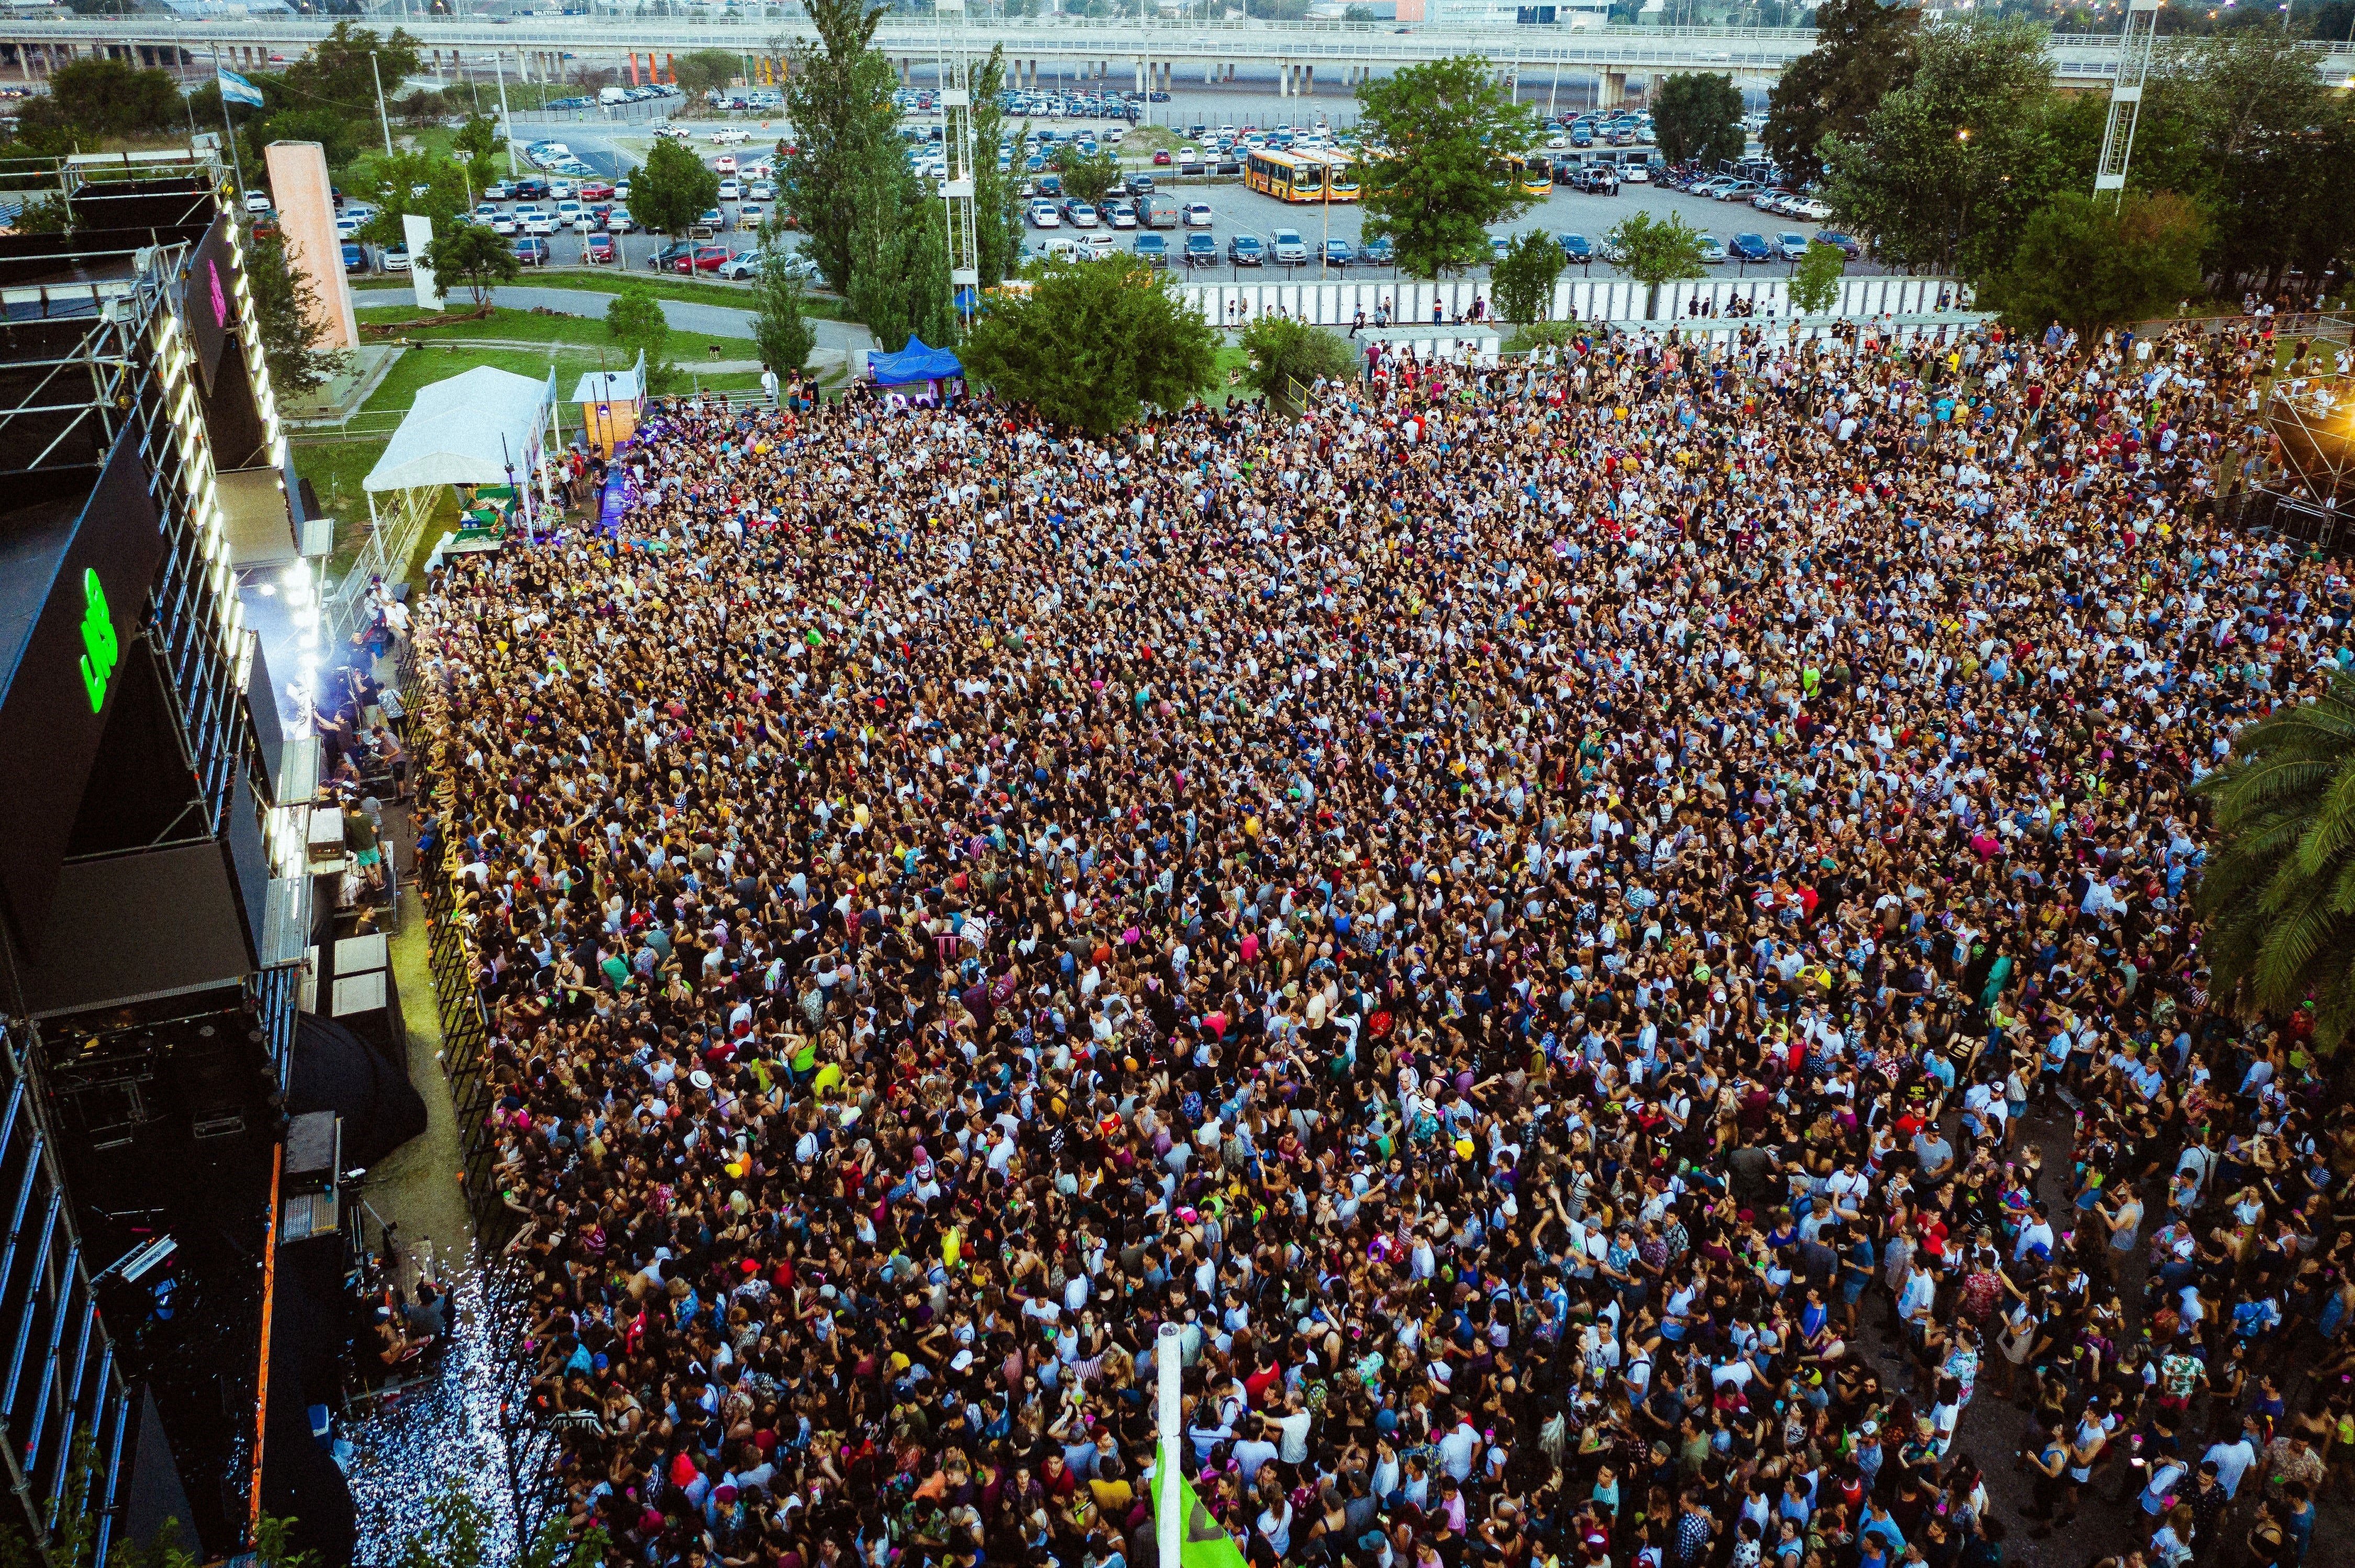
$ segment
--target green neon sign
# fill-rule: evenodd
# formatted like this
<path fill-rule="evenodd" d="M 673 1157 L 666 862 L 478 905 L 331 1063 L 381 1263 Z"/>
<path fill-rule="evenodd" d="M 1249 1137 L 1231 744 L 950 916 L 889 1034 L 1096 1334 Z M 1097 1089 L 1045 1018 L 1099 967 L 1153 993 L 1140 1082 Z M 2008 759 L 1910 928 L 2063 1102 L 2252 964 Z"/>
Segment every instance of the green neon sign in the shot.
<path fill-rule="evenodd" d="M 94 567 L 84 574 L 85 614 L 80 625 L 83 652 L 80 660 L 80 675 L 93 715 L 101 711 L 109 684 L 119 660 L 119 645 L 105 591 Z"/>

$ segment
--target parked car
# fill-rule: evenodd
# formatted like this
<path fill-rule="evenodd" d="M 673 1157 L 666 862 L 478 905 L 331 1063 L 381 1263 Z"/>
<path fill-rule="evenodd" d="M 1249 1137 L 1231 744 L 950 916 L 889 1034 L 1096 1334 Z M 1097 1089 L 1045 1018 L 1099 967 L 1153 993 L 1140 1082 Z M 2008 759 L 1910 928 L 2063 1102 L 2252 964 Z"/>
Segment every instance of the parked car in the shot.
<path fill-rule="evenodd" d="M 1776 246 L 1783 260 L 1795 262 L 1803 259 L 1810 244 L 1806 234 L 1794 231 L 1782 231 L 1775 236 Z"/>
<path fill-rule="evenodd" d="M 550 249 L 548 239 L 533 236 L 523 236 L 512 240 L 512 251 L 518 263 L 527 266 L 547 266 L 549 260 Z"/>
<path fill-rule="evenodd" d="M 692 256 L 682 255 L 674 261 L 673 270 L 681 273 L 698 271 L 717 272 L 731 257 L 732 253 L 725 245 L 699 243 L 693 247 Z"/>
<path fill-rule="evenodd" d="M 1073 199 L 1064 204 L 1063 216 L 1074 229 L 1090 229 L 1098 227 L 1101 220 L 1096 209 L 1089 204 Z"/>
<path fill-rule="evenodd" d="M 494 217 L 489 222 L 494 233 L 503 237 L 511 237 L 519 233 L 519 225 L 516 216 L 503 212 Z"/>
<path fill-rule="evenodd" d="M 388 273 L 408 273 L 411 269 L 411 260 L 405 246 L 391 246 L 381 249 L 378 259 L 381 269 Z"/>
<path fill-rule="evenodd" d="M 659 271 L 673 270 L 677 262 L 691 254 L 694 247 L 690 241 L 672 240 L 661 247 L 650 260 L 650 269 Z"/>
<path fill-rule="evenodd" d="M 1137 234 L 1132 241 L 1131 248 L 1134 254 L 1155 269 L 1166 269 L 1170 261 L 1167 237 L 1148 230 Z"/>
<path fill-rule="evenodd" d="M 1346 239 L 1335 238 L 1327 239 L 1324 244 L 1324 262 L 1327 268 L 1345 269 L 1356 260 L 1355 248 Z"/>
<path fill-rule="evenodd" d="M 588 236 L 584 255 L 587 260 L 593 264 L 605 264 L 614 261 L 618 254 L 618 245 L 610 232 L 599 232 Z"/>
<path fill-rule="evenodd" d="M 1218 249 L 1214 237 L 1207 232 L 1190 232 L 1186 235 L 1183 260 L 1188 267 L 1217 264 Z"/>
<path fill-rule="evenodd" d="M 1556 236 L 1557 244 L 1567 261 L 1582 265 L 1591 264 L 1594 258 L 1593 246 L 1586 237 L 1578 233 L 1563 233 Z"/>
<path fill-rule="evenodd" d="M 1278 265 L 1304 265 L 1308 260 L 1308 251 L 1304 238 L 1297 229 L 1280 228 L 1273 231 L 1272 247 L 1273 260 Z"/>
<path fill-rule="evenodd" d="M 343 264 L 346 272 L 365 272 L 368 270 L 365 247 L 357 241 L 346 240 L 341 247 Z"/>
<path fill-rule="evenodd" d="M 1772 260 L 1774 253 L 1762 234 L 1752 232 L 1744 232 L 1734 235 L 1728 248 L 1733 258 L 1744 263 L 1764 262 Z"/>
<path fill-rule="evenodd" d="M 1183 225 L 1188 228 L 1209 228 L 1214 224 L 1214 214 L 1209 203 L 1197 201 L 1186 205 L 1183 215 Z"/>
<path fill-rule="evenodd" d="M 1488 247 L 1491 252 L 1492 263 L 1504 260 L 1509 253 L 1512 241 L 1506 236 L 1490 235 L 1488 238 Z"/>
<path fill-rule="evenodd" d="M 1393 241 L 1386 235 L 1365 242 L 1359 249 L 1359 260 L 1369 265 L 1386 266 L 1392 265 L 1395 260 L 1395 249 Z"/>
<path fill-rule="evenodd" d="M 1853 238 L 1843 233 L 1827 230 L 1821 230 L 1815 236 L 1816 239 L 1834 246 L 1840 249 L 1847 260 L 1853 261 L 1861 258 L 1863 249 L 1860 243 Z"/>
<path fill-rule="evenodd" d="M 1060 227 L 1060 217 L 1053 204 L 1044 200 L 1034 200 L 1028 207 L 1027 216 L 1031 227 L 1039 228 L 1052 228 Z"/>
<path fill-rule="evenodd" d="M 1722 264 L 1729 259 L 1729 253 L 1725 245 L 1711 235 L 1700 237 L 1699 245 L 1700 258 L 1705 264 Z"/>
<path fill-rule="evenodd" d="M 1257 237 L 1250 235 L 1237 235 L 1230 238 L 1226 249 L 1227 260 L 1233 266 L 1263 267 L 1266 258 L 1265 247 Z"/>
<path fill-rule="evenodd" d="M 716 276 L 730 281 L 746 281 L 758 276 L 762 261 L 757 252 L 747 251 L 732 255 L 716 269 Z"/>
<path fill-rule="evenodd" d="M 1108 204 L 1105 214 L 1111 227 L 1114 229 L 1131 229 L 1139 227 L 1135 208 L 1133 203 L 1124 200 Z"/>

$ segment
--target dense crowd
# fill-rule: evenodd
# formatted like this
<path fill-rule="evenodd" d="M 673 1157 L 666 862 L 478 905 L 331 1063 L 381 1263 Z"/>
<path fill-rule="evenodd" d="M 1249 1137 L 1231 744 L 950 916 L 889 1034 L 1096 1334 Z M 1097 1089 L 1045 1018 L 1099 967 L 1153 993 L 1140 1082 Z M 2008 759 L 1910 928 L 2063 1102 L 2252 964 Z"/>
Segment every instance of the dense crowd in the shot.
<path fill-rule="evenodd" d="M 2056 1529 L 2124 1563 L 2296 1563 L 2355 1456 L 2348 1342 L 2354 1117 L 2326 1098 L 2306 1019 L 2245 1021 L 2209 991 L 2188 899 L 2204 854 L 2199 780 L 2248 720 L 2353 662 L 2345 573 L 2220 522 L 2264 455 L 2252 394 L 2271 334 L 1924 338 L 1870 326 L 1811 344 L 1762 322 L 1723 337 L 1595 335 L 1500 367 L 1397 359 L 1291 408 L 1199 406 L 1095 443 L 982 398 L 942 408 L 663 407 L 619 454 L 638 496 L 617 539 L 586 529 L 446 565 L 421 605 L 418 744 L 492 1026 L 500 1182 L 541 1319 L 527 1345 L 577 1519 L 647 1564 L 1151 1564 L 1155 1335 L 1179 1326 L 1188 1477 L 1253 1565 L 1991 1568 Z"/>

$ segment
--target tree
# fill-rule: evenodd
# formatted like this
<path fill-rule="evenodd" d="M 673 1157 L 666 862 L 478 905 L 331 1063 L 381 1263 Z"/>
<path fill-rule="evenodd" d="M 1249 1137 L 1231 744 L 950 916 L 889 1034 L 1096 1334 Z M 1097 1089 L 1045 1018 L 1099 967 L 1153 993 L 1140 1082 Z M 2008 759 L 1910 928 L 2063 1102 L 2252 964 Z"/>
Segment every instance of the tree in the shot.
<path fill-rule="evenodd" d="M 655 141 L 643 165 L 632 173 L 628 208 L 633 218 L 645 229 L 677 236 L 684 233 L 704 212 L 718 205 L 719 182 L 718 174 L 685 145 L 667 138 Z"/>
<path fill-rule="evenodd" d="M 1073 144 L 1067 143 L 1058 149 L 1051 161 L 1052 167 L 1060 174 L 1065 193 L 1074 199 L 1091 206 L 1101 206 L 1105 195 L 1122 178 L 1119 164 L 1108 152 L 1082 152 Z"/>
<path fill-rule="evenodd" d="M 519 1568 L 596 1568 L 606 1562 L 611 1544 L 610 1535 L 602 1526 L 591 1525 L 577 1538 L 569 1537 L 570 1518 L 559 1512 L 547 1519 L 538 1535 L 526 1546 Z"/>
<path fill-rule="evenodd" d="M 1668 281 L 1702 277 L 1708 274 L 1700 251 L 1701 234 L 1686 224 L 1680 215 L 1672 213 L 1663 220 L 1641 209 L 1622 219 L 1604 237 L 1620 255 L 1619 267 L 1632 278 L 1652 290 Z"/>
<path fill-rule="evenodd" d="M 765 365 L 780 373 L 794 374 L 805 368 L 815 345 L 815 334 L 805 313 L 803 286 L 781 249 L 764 248 L 754 285 L 755 309 L 751 333 Z"/>
<path fill-rule="evenodd" d="M 49 78 L 49 98 L 65 124 L 93 138 L 127 136 L 182 126 L 185 118 L 182 96 L 169 75 L 161 69 L 139 69 L 119 58 L 81 58 L 57 69 Z"/>
<path fill-rule="evenodd" d="M 1354 373 L 1355 356 L 1348 343 L 1335 334 L 1284 315 L 1269 314 L 1257 317 L 1244 329 L 1239 343 L 1246 356 L 1244 381 L 1278 407 L 1295 409 L 1318 379 L 1345 379 Z"/>
<path fill-rule="evenodd" d="M 468 1491 L 464 1481 L 453 1476 L 428 1500 L 428 1522 L 424 1528 L 408 1535 L 400 1547 L 396 1561 L 400 1568 L 490 1568 L 491 1510 Z"/>
<path fill-rule="evenodd" d="M 263 148 L 275 142 L 305 142 L 317 143 L 329 168 L 339 173 L 347 168 L 363 149 L 363 130 L 373 126 L 373 108 L 368 120 L 325 107 L 291 107 L 270 115 L 252 130 L 247 146 L 249 167 L 260 171 Z"/>
<path fill-rule="evenodd" d="M 1561 246 L 1542 230 L 1533 229 L 1523 234 L 1492 268 L 1491 283 L 1495 305 L 1507 322 L 1522 326 L 1548 316 L 1555 283 L 1568 262 Z"/>
<path fill-rule="evenodd" d="M 2130 181 L 2146 188 L 2171 188 L 2198 201 L 2213 221 L 2214 267 L 2227 292 L 2254 281 L 2270 293 L 2294 266 L 2315 277 L 2355 241 L 2355 206 L 2344 198 L 2345 170 L 2355 165 L 2355 97 L 2317 79 L 2311 51 L 2269 29 L 2222 35 L 2171 53 L 2161 71 L 2160 103 L 2179 112 L 2186 132 L 2179 164 L 2138 178 L 2147 134 L 2139 124 Z M 2153 115 L 2147 95 L 2146 123 Z"/>
<path fill-rule="evenodd" d="M 342 352 L 319 348 L 326 331 L 325 311 L 311 282 L 292 267 L 282 235 L 249 236 L 245 245 L 245 270 L 268 370 L 274 392 L 282 399 L 317 388 L 346 366 L 349 356 Z"/>
<path fill-rule="evenodd" d="M 786 92 L 787 116 L 795 129 L 796 150 L 780 167 L 780 201 L 808 236 L 807 249 L 830 288 L 847 293 L 850 285 L 853 216 L 844 194 L 885 162 L 905 170 L 894 134 L 898 115 L 891 98 L 898 78 L 889 61 L 872 47 L 872 37 L 883 7 L 869 8 L 866 0 L 810 0 L 806 7 L 817 44 L 797 42 L 792 49 Z"/>
<path fill-rule="evenodd" d="M 2065 191 L 2029 218 L 2012 262 L 1991 279 L 1986 298 L 2016 330 L 2033 331 L 2056 319 L 2089 338 L 2101 328 L 2168 313 L 2182 299 L 2199 291 L 2207 222 L 2191 204 L 2172 194 L 2126 193 L 2117 198 Z"/>
<path fill-rule="evenodd" d="M 846 297 L 855 318 L 863 322 L 886 352 L 897 352 L 912 334 L 937 346 L 953 342 L 956 329 L 950 300 L 945 219 L 940 204 L 924 198 L 903 164 L 894 162 L 870 161 L 860 168 L 845 201 L 852 215 L 850 277 Z"/>
<path fill-rule="evenodd" d="M 1364 233 L 1368 238 L 1388 236 L 1394 241 L 1400 265 L 1417 276 L 1432 278 L 1488 260 L 1487 228 L 1518 216 L 1532 201 L 1501 161 L 1525 153 L 1537 142 L 1533 111 L 1511 100 L 1497 82 L 1494 67 L 1482 57 L 1466 56 L 1407 68 L 1359 85 L 1360 134 L 1368 147 L 1380 149 L 1360 166 L 1366 178 Z"/>
<path fill-rule="evenodd" d="M 2205 927 L 2202 944 L 2219 1001 L 2238 992 L 2243 1003 L 2273 1018 L 2285 1018 L 2314 1001 L 2315 1044 L 2324 1051 L 2337 1046 L 2355 1021 L 2355 902 L 2346 890 L 2355 885 L 2355 677 L 2340 675 L 2313 702 L 2284 706 L 2239 733 L 2227 764 L 2196 786 L 2215 805 L 2215 838 L 2194 896 L 2194 908 Z"/>
<path fill-rule="evenodd" d="M 700 97 L 710 90 L 727 88 L 741 71 L 743 62 L 733 53 L 715 48 L 694 50 L 677 58 L 674 68 L 674 80 L 689 97 Z"/>
<path fill-rule="evenodd" d="M 974 323 L 960 354 L 969 372 L 1011 400 L 1028 404 L 1053 423 L 1103 437 L 1134 420 L 1145 407 L 1180 408 L 1209 382 L 1216 359 L 1211 327 L 1147 265 L 1128 257 L 1096 261 L 1049 263 L 1036 270 L 1028 294 L 998 293 Z"/>
<path fill-rule="evenodd" d="M 1871 111 L 1859 137 L 1827 139 L 1828 197 L 1837 221 L 1870 236 L 1881 259 L 1900 265 L 1950 270 L 1977 282 L 2009 259 L 2026 217 L 2056 192 L 2091 184 L 2091 168 L 2077 165 L 2054 129 L 2061 119 L 2059 98 L 2050 89 L 2045 29 L 2034 23 L 1984 18 L 1923 26 L 1916 36 L 1917 66 L 1911 80 Z"/>
<path fill-rule="evenodd" d="M 359 231 L 360 239 L 387 246 L 405 244 L 406 232 L 402 218 L 412 214 L 429 218 L 439 232 L 458 221 L 474 206 L 474 188 L 468 184 L 468 171 L 454 160 L 432 153 L 416 152 L 380 157 L 373 166 L 378 182 L 372 197 L 380 205 L 378 212 Z"/>
<path fill-rule="evenodd" d="M 1788 66 L 1770 91 L 1768 118 L 1763 139 L 1767 152 L 1790 177 L 1804 182 L 1819 178 L 1824 172 L 1817 150 L 1827 135 L 1851 138 L 1861 135 L 1868 115 L 1886 94 L 1907 84 L 1913 73 L 1913 35 L 1919 10 L 1878 0 L 1827 0 L 1815 10 L 1817 47 Z"/>
<path fill-rule="evenodd" d="M 1006 83 L 1003 44 L 994 46 L 989 58 L 973 73 L 971 119 L 976 155 L 974 200 L 978 276 L 983 288 L 993 287 L 1016 271 L 1022 241 L 1018 179 L 998 170 L 997 147 L 1006 134 L 998 97 Z"/>
<path fill-rule="evenodd" d="M 422 260 L 444 292 L 456 286 L 469 290 L 477 309 L 487 309 L 489 291 L 497 285 L 514 281 L 520 274 L 520 264 L 507 242 L 485 226 L 464 222 L 438 231 Z"/>
<path fill-rule="evenodd" d="M 1790 297 L 1804 314 L 1818 315 L 1829 313 L 1839 300 L 1846 261 L 1845 252 L 1836 246 L 1811 239 L 1804 255 L 1795 270 L 1790 285 Z"/>
<path fill-rule="evenodd" d="M 462 162 L 474 188 L 478 190 L 491 182 L 493 166 L 501 141 L 496 121 L 489 116 L 477 113 L 469 116 L 453 138 L 453 154 Z"/>
<path fill-rule="evenodd" d="M 1743 99 L 1729 74 L 1680 73 L 1668 77 L 1656 91 L 1653 107 L 1658 148 L 1670 164 L 1700 161 L 1705 166 L 1742 158 L 1747 143 L 1742 126 Z"/>

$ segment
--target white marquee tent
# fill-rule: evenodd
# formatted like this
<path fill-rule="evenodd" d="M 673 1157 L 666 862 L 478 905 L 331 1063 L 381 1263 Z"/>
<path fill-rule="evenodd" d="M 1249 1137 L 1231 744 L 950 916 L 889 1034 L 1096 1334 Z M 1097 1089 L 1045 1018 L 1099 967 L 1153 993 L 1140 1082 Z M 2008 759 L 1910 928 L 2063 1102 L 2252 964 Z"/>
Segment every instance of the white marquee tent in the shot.
<path fill-rule="evenodd" d="M 528 526 L 536 501 L 546 502 L 549 481 L 545 460 L 549 444 L 559 442 L 553 365 L 544 381 L 489 366 L 478 366 L 422 388 L 363 486 L 368 497 L 372 535 L 335 597 L 335 608 L 348 613 L 374 577 L 396 578 L 405 572 L 443 486 L 514 486 Z M 378 506 L 378 493 L 397 498 L 384 513 Z"/>

